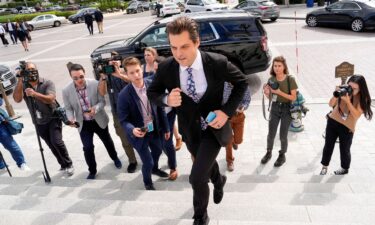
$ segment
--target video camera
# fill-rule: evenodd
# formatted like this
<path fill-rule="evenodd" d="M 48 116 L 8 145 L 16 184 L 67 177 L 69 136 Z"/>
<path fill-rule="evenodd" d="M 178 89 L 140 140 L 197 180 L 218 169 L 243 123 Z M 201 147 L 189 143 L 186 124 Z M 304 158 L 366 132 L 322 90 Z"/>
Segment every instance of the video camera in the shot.
<path fill-rule="evenodd" d="M 341 85 L 343 86 L 339 86 L 339 89 L 334 91 L 333 94 L 334 97 L 338 98 L 342 96 L 345 96 L 347 93 L 350 97 L 352 95 L 353 91 L 352 87 L 349 85 Z"/>
<path fill-rule="evenodd" d="M 103 73 L 107 75 L 111 75 L 114 71 L 115 73 L 115 66 L 113 65 L 109 65 L 110 61 L 122 61 L 122 56 L 118 55 L 113 55 L 110 53 L 106 53 L 108 54 L 101 54 L 101 56 L 97 62 L 99 70 L 99 73 Z"/>
<path fill-rule="evenodd" d="M 267 85 L 269 86 L 274 90 L 280 89 L 279 88 L 279 83 L 275 81 L 269 80 L 268 79 Z"/>
<path fill-rule="evenodd" d="M 63 107 L 59 106 L 55 109 L 55 113 L 57 117 L 58 116 L 59 119 L 66 125 L 72 125 L 72 122 L 68 120 L 66 113 L 66 111 Z M 74 124 L 78 129 L 79 127 L 80 126 L 78 122 L 75 122 Z"/>
<path fill-rule="evenodd" d="M 27 62 L 25 61 L 19 61 L 19 67 L 20 71 L 19 75 L 16 76 L 18 77 L 22 77 L 24 82 L 27 83 L 30 81 L 34 81 L 38 80 L 39 76 L 39 74 L 37 70 L 29 70 L 25 67 L 27 67 Z"/>

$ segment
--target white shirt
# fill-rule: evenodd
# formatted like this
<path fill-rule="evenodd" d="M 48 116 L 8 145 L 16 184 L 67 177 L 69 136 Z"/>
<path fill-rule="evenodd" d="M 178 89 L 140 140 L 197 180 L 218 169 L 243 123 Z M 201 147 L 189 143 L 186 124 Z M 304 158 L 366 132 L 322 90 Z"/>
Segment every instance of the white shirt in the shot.
<path fill-rule="evenodd" d="M 7 23 L 8 29 L 9 31 L 13 31 L 13 28 L 12 23 L 8 22 L 10 23 Z"/>
<path fill-rule="evenodd" d="M 207 88 L 207 82 L 204 71 L 202 59 L 200 51 L 197 51 L 197 55 L 196 58 L 191 66 L 192 70 L 193 79 L 195 83 L 195 87 L 198 98 L 201 99 L 205 92 Z M 187 86 L 187 82 L 189 74 L 188 73 L 186 69 L 189 67 L 181 66 L 180 64 L 180 75 L 179 73 L 180 79 L 180 83 L 181 89 L 184 93 L 188 95 Z"/>
<path fill-rule="evenodd" d="M 6 31 L 5 30 L 1 24 L 0 26 L 0 34 L 5 34 Z"/>

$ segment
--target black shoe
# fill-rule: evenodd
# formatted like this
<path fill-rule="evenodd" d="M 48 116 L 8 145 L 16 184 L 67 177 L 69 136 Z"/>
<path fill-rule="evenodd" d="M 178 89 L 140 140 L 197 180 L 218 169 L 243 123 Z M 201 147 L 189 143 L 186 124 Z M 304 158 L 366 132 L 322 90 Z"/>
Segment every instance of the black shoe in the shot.
<path fill-rule="evenodd" d="M 208 225 L 210 220 L 210 219 L 206 213 L 205 216 L 204 216 L 200 218 L 195 218 L 193 224 L 194 225 Z"/>
<path fill-rule="evenodd" d="M 137 165 L 137 162 L 133 163 L 130 163 L 127 168 L 127 172 L 130 173 L 134 173 L 136 169 Z"/>
<path fill-rule="evenodd" d="M 349 170 L 348 169 L 344 169 L 343 168 L 339 169 L 335 171 L 334 172 L 335 175 L 343 175 L 348 174 Z"/>
<path fill-rule="evenodd" d="M 224 193 L 223 189 L 227 179 L 228 178 L 224 175 L 222 175 L 222 186 L 219 188 L 214 188 L 213 196 L 214 202 L 215 204 L 219 204 L 222 200 Z"/>
<path fill-rule="evenodd" d="M 232 145 L 234 150 L 237 150 L 238 149 L 238 145 L 233 143 Z"/>
<path fill-rule="evenodd" d="M 114 160 L 114 164 L 117 169 L 121 169 L 122 167 L 122 163 L 121 162 L 118 158 Z"/>
<path fill-rule="evenodd" d="M 169 177 L 168 173 L 165 172 L 159 169 L 153 169 L 152 172 L 152 174 L 156 175 L 160 177 L 166 178 Z"/>
<path fill-rule="evenodd" d="M 96 177 L 96 173 L 90 173 L 87 177 L 87 179 L 95 179 Z"/>
<path fill-rule="evenodd" d="M 272 151 L 268 151 L 268 149 L 266 153 L 264 156 L 261 160 L 262 165 L 263 164 L 266 164 L 272 157 Z"/>
<path fill-rule="evenodd" d="M 284 153 L 280 153 L 277 159 L 274 164 L 275 167 L 279 167 L 283 165 L 286 161 L 286 158 Z"/>
<path fill-rule="evenodd" d="M 148 190 L 156 190 L 154 186 L 152 185 L 154 184 L 149 184 L 151 185 L 145 185 L 145 189 Z"/>

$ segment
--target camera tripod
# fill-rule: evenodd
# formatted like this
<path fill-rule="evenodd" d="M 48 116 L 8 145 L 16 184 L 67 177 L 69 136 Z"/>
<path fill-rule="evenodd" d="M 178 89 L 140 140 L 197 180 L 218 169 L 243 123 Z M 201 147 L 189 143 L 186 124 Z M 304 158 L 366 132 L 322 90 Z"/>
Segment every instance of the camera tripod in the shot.
<path fill-rule="evenodd" d="M 12 177 L 12 175 L 4 158 L 0 150 L 0 163 L 2 161 L 3 162 L 10 177 Z"/>

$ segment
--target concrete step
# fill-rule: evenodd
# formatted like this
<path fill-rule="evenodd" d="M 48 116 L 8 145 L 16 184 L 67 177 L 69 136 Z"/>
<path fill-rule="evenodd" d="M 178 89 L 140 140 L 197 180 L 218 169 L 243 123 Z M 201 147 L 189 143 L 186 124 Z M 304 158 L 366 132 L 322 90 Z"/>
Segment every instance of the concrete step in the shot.
<path fill-rule="evenodd" d="M 167 219 L 152 217 L 133 217 L 127 216 L 91 215 L 68 213 L 39 212 L 24 210 L 0 210 L 0 225 L 7 225 L 11 224 L 24 225 L 34 225 L 38 224 L 47 225 L 65 225 L 69 224 L 90 225 L 106 225 L 110 224 L 121 225 L 192 225 L 192 219 Z M 290 222 L 264 222 L 229 220 L 217 220 L 210 217 L 210 225 L 360 225 L 360 223 L 330 223 Z M 20 216 L 22 213 L 22 220 L 20 220 Z"/>
<path fill-rule="evenodd" d="M 65 198 L 63 199 L 26 197 L 2 196 L 0 209 L 7 210 L 23 210 L 43 212 L 74 213 L 90 215 L 88 214 L 93 214 L 97 216 L 103 215 L 141 217 L 145 218 L 152 217 L 167 219 L 190 219 L 193 214 L 191 203 L 171 202 L 148 202 L 97 200 L 81 200 Z M 368 225 L 372 225 L 375 218 L 375 206 L 296 206 L 282 205 L 284 206 L 272 205 L 272 201 L 266 206 L 260 206 L 255 203 L 250 202 L 246 204 L 222 204 L 218 205 L 210 204 L 208 210 L 210 217 L 220 220 L 232 220 L 245 221 L 284 222 L 323 223 L 327 222 L 332 223 L 358 223 Z"/>

